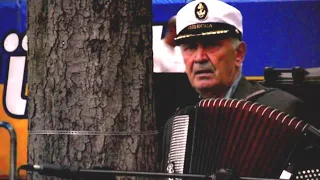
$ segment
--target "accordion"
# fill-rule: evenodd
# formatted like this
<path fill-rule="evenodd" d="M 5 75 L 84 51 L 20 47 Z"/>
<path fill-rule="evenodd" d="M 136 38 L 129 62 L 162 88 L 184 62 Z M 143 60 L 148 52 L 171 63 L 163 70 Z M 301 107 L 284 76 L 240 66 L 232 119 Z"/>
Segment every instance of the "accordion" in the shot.
<path fill-rule="evenodd" d="M 200 174 L 209 175 L 214 174 L 219 168 L 226 168 L 231 169 L 236 172 L 239 176 L 273 178 L 279 178 L 280 174 L 287 166 L 294 150 L 302 139 L 305 131 L 308 129 L 309 124 L 276 109 L 260 104 L 254 103 L 249 101 L 232 99 L 205 99 L 200 101 L 198 105 L 194 107 L 189 107 L 182 113 L 176 114 L 173 120 L 172 133 L 168 157 L 167 168 L 168 173 Z"/>

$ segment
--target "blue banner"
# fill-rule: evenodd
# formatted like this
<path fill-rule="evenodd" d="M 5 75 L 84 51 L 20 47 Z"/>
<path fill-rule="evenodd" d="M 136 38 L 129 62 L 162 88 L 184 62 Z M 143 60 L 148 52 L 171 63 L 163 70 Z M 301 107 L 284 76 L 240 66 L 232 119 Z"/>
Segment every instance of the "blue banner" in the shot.
<path fill-rule="evenodd" d="M 320 18 L 320 0 L 226 0 L 224 1 L 236 7 L 241 11 L 243 16 L 244 36 L 244 41 L 246 41 L 248 47 L 243 70 L 245 76 L 263 76 L 263 71 L 264 67 L 270 66 L 278 68 L 291 68 L 296 66 L 300 66 L 304 68 L 320 67 L 319 46 L 320 48 L 320 30 L 319 26 Z M 165 25 L 169 18 L 176 14 L 179 9 L 189 1 L 177 0 L 153 0 L 153 21 L 155 25 L 163 25 L 164 27 L 159 37 L 159 33 L 153 36 L 158 38 L 153 41 L 157 41 L 163 36 L 165 29 Z"/>

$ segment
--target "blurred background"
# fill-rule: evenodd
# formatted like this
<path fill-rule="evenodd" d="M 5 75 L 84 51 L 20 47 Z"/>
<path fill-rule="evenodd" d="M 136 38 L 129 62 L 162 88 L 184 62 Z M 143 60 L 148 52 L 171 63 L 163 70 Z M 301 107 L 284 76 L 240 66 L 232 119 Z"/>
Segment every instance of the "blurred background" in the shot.
<path fill-rule="evenodd" d="M 320 128 L 319 118 L 320 84 L 320 74 L 318 68 L 320 64 L 319 50 L 320 44 L 320 0 L 224 0 L 239 9 L 243 13 L 244 39 L 249 47 L 243 67 L 243 73 L 250 81 L 258 81 L 266 85 L 283 89 L 303 99 L 308 105 L 309 122 Z M 27 20 L 27 0 L 0 0 L 0 96 L 1 100 L 0 107 L 0 121 L 8 122 L 13 125 L 18 137 L 18 149 L 17 166 L 27 163 L 27 147 L 28 129 L 27 106 L 27 77 L 26 58 L 28 49 L 26 40 Z M 163 127 L 167 119 L 173 114 L 177 107 L 182 107 L 197 103 L 198 95 L 190 86 L 186 75 L 182 72 L 159 72 L 153 74 L 153 83 L 157 123 L 159 134 L 159 140 L 161 140 Z M 159 43 L 166 33 L 168 20 L 184 5 L 191 1 L 181 0 L 152 0 L 153 14 L 153 44 Z M 9 171 L 10 138 L 8 132 L 0 128 L 0 179 L 7 179 Z M 291 69 L 298 66 L 307 71 L 310 77 L 298 82 L 294 81 L 290 73 L 278 75 L 270 81 L 266 83 L 265 67 L 272 67 L 278 69 Z"/>

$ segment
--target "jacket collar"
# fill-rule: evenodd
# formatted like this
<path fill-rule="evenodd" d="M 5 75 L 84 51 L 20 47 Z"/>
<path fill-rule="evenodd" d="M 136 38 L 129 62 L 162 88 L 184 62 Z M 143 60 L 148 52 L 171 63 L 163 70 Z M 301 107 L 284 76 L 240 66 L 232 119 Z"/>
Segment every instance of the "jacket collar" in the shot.
<path fill-rule="evenodd" d="M 232 98 L 237 99 L 245 99 L 251 94 L 257 91 L 264 89 L 265 88 L 261 85 L 257 83 L 251 83 L 243 76 L 240 80 L 238 85 L 232 97 Z"/>

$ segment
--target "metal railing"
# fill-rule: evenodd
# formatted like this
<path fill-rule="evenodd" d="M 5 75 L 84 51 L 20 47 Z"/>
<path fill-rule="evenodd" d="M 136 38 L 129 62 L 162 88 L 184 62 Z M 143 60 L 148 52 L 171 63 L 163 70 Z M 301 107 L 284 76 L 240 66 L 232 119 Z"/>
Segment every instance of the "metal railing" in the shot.
<path fill-rule="evenodd" d="M 2 121 L 0 121 L 0 127 L 7 129 L 10 135 L 10 168 L 9 179 L 11 180 L 15 180 L 16 178 L 16 174 L 17 156 L 17 140 L 16 133 L 14 129 L 9 123 Z"/>

